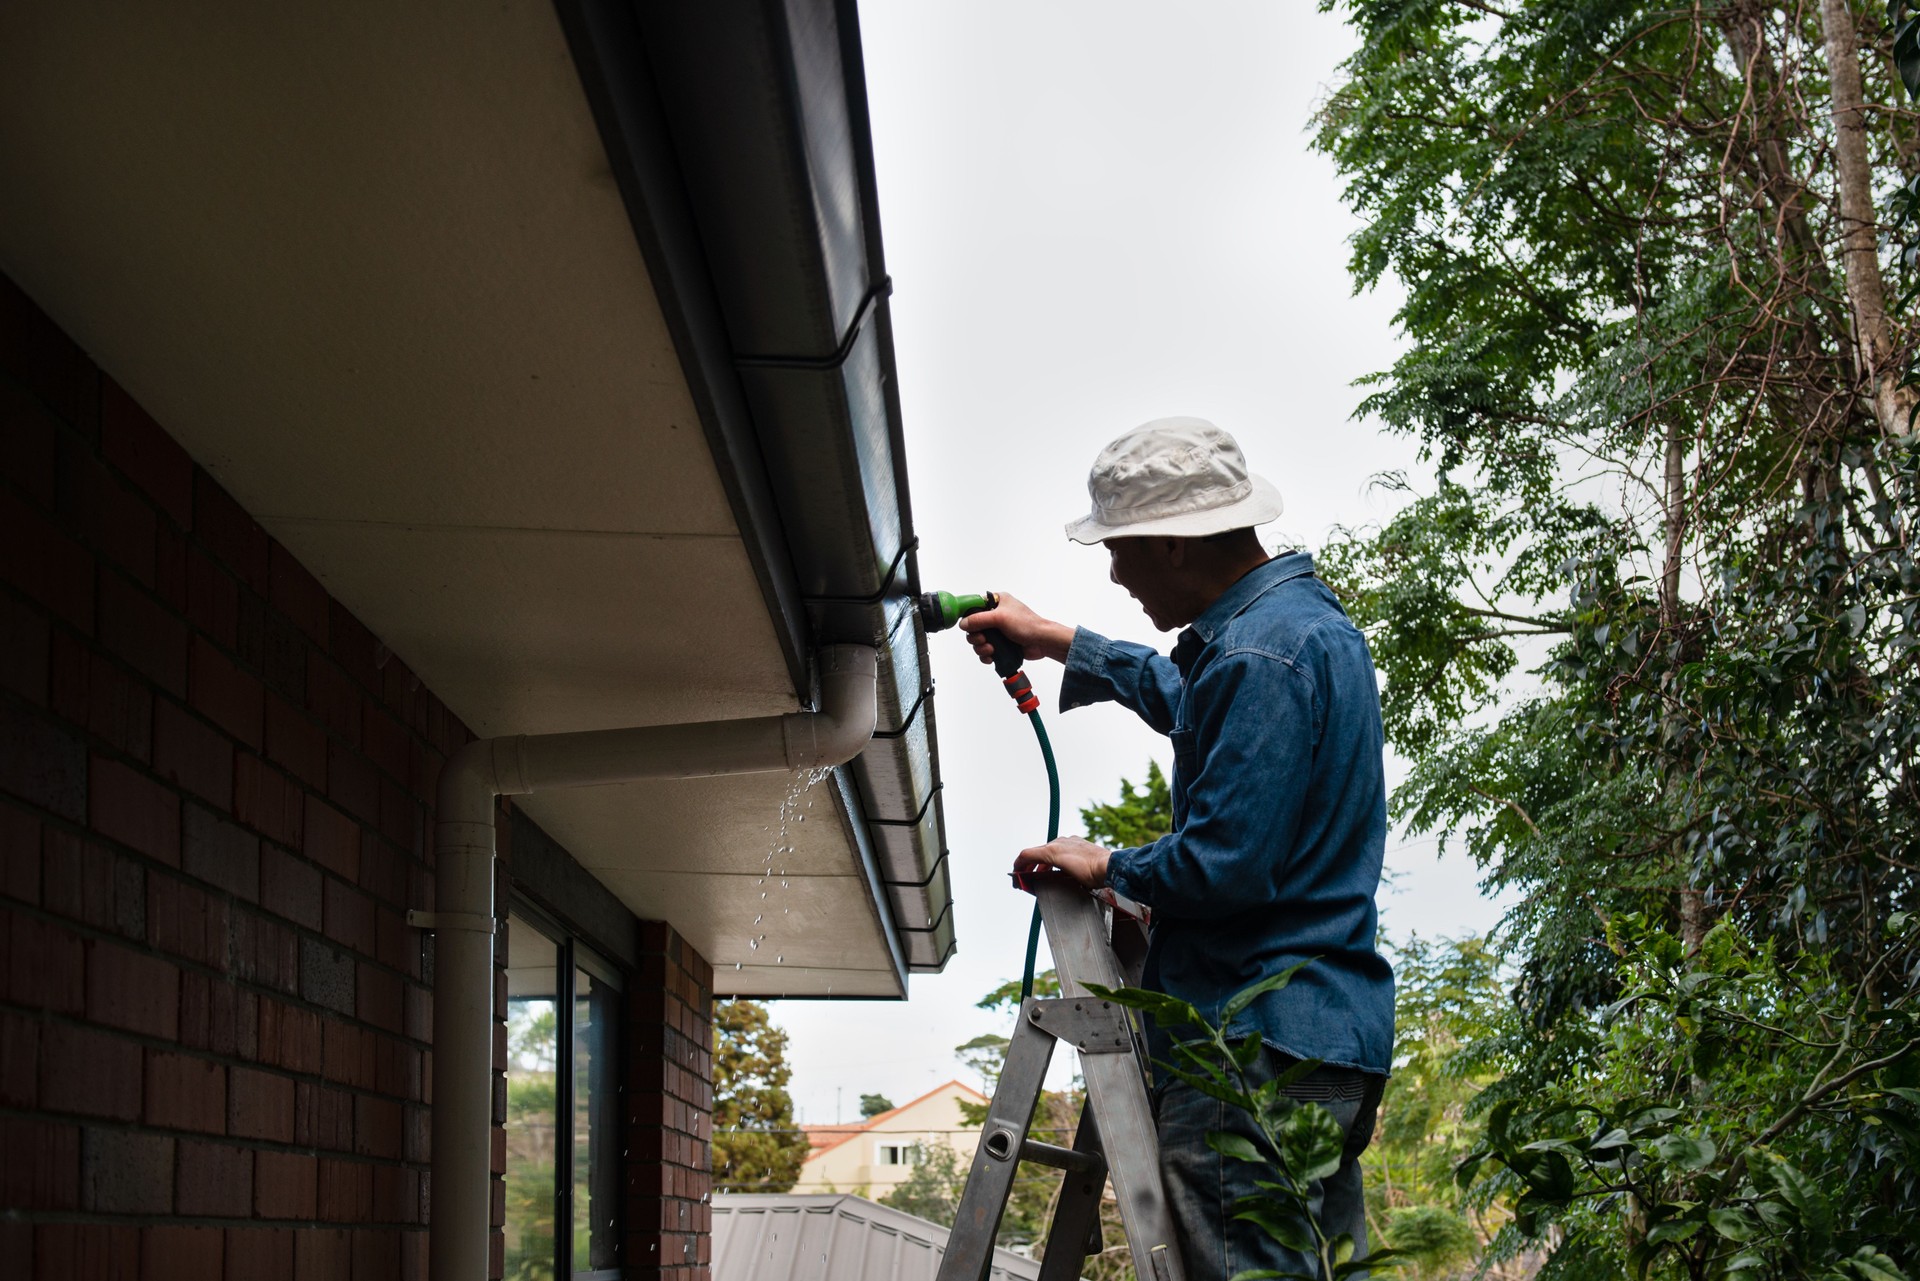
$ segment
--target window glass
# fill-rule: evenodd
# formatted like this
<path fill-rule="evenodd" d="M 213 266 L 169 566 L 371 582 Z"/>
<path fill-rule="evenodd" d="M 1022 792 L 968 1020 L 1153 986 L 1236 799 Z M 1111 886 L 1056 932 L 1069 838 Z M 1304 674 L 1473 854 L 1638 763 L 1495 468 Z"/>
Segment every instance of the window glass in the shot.
<path fill-rule="evenodd" d="M 505 1278 L 509 1281 L 553 1281 L 557 1264 L 555 1224 L 559 1135 L 558 1116 L 562 1031 L 558 1017 L 560 961 L 558 944 L 519 914 L 510 914 L 508 926 L 508 1046 L 505 1199 Z"/>
<path fill-rule="evenodd" d="M 619 1099 L 616 1076 L 615 991 L 582 968 L 574 968 L 573 1074 L 573 1267 L 578 1272 L 618 1266 L 616 1214 L 618 1197 L 617 1158 Z"/>

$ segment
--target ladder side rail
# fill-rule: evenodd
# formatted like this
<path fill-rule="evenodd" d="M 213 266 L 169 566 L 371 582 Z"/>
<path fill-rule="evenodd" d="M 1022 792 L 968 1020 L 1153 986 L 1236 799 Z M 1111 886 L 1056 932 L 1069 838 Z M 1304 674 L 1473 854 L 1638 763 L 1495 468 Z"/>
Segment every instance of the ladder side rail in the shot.
<path fill-rule="evenodd" d="M 1185 1281 L 1172 1214 L 1160 1172 L 1158 1137 L 1138 1058 L 1133 1054 L 1087 1054 L 1080 1061 L 1090 1101 L 1099 1119 L 1099 1132 L 1137 1274 L 1143 1281 Z M 1083 889 L 1064 876 L 1041 878 L 1034 884 L 1063 996 L 1087 995 L 1087 981 L 1115 988 L 1123 984 L 1120 962 L 1107 942 L 1105 921 L 1096 901 Z"/>
<path fill-rule="evenodd" d="M 938 1281 L 987 1281 L 998 1229 L 1019 1164 L 1019 1150 L 1031 1125 L 1056 1038 L 1022 1018 L 1015 1028 L 966 1181 L 938 1274 Z"/>

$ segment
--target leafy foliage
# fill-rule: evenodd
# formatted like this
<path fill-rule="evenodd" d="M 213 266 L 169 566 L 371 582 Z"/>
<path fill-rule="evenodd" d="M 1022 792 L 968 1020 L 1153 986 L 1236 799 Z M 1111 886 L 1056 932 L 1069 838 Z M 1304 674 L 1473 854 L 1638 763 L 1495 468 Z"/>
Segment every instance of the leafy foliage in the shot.
<path fill-rule="evenodd" d="M 1515 973 L 1512 1005 L 1471 1041 L 1464 1061 L 1489 1074 L 1465 1114 L 1487 1128 L 1470 1208 L 1512 1213 L 1484 1262 L 1544 1249 L 1561 1276 L 1894 1276 L 1912 1268 L 1920 1193 L 1888 1155 L 1906 1117 L 1920 948 L 1908 927 L 1920 871 L 1920 569 L 1910 544 L 1920 473 L 1907 431 L 1914 379 L 1890 390 L 1886 371 L 1910 366 L 1911 330 L 1881 306 L 1884 238 L 1876 245 L 1861 193 L 1919 190 L 1920 134 L 1895 77 L 1920 68 L 1913 15 L 1897 1 L 1885 21 L 1842 0 L 1786 7 L 1725 0 L 1679 8 L 1621 0 L 1340 0 L 1358 45 L 1319 116 L 1318 145 L 1338 164 L 1364 228 L 1353 244 L 1356 282 L 1400 281 L 1404 354 L 1369 382 L 1361 412 L 1418 441 L 1433 475 L 1382 528 L 1345 531 L 1320 558 L 1380 662 L 1388 737 L 1413 766 L 1392 804 L 1399 823 L 1459 843 L 1518 904 L 1502 928 Z"/>
<path fill-rule="evenodd" d="M 1120 797 L 1116 802 L 1092 804 L 1080 810 L 1088 840 L 1114 848 L 1133 848 L 1149 844 L 1171 831 L 1172 811 L 1169 784 L 1157 762 L 1149 762 L 1144 789 L 1137 790 L 1125 777 L 1120 781 Z"/>
<path fill-rule="evenodd" d="M 792 1073 L 786 1062 L 787 1034 L 772 1023 L 764 1004 L 744 1000 L 718 1001 L 714 1015 L 714 1184 L 718 1191 L 783 1192 L 794 1186 L 808 1151 L 807 1141 L 794 1122 L 792 1099 L 787 1089 Z"/>
<path fill-rule="evenodd" d="M 892 1101 L 883 1095 L 872 1093 L 861 1095 L 859 1100 L 860 1112 L 863 1119 L 868 1119 L 890 1110 L 895 1106 Z"/>
<path fill-rule="evenodd" d="M 1316 1271 L 1306 1275 L 1255 1268 L 1237 1273 L 1233 1281 L 1299 1276 L 1304 1281 L 1336 1281 L 1362 1274 L 1395 1255 L 1387 1248 L 1356 1258 L 1356 1242 L 1343 1233 L 1329 1240 L 1318 1222 L 1313 1184 L 1332 1175 L 1342 1162 L 1345 1134 L 1330 1111 L 1316 1102 L 1294 1100 L 1283 1091 L 1320 1065 L 1318 1060 L 1301 1060 L 1276 1076 L 1253 1083 L 1247 1073 L 1264 1048 L 1257 1033 L 1230 1041 L 1223 1028 L 1260 995 L 1285 987 L 1308 962 L 1302 962 L 1239 991 L 1222 1006 L 1220 1027 L 1209 1023 L 1191 1004 L 1172 995 L 1141 989 L 1111 989 L 1089 983 L 1090 991 L 1148 1015 L 1170 1036 L 1172 1059 L 1155 1064 L 1157 1070 L 1247 1115 L 1261 1133 L 1261 1143 L 1227 1132 L 1208 1132 L 1206 1143 L 1222 1157 L 1255 1165 L 1267 1177 L 1255 1179 L 1260 1192 L 1236 1200 L 1234 1219 L 1251 1222 L 1276 1243 L 1317 1261 Z"/>
<path fill-rule="evenodd" d="M 967 1169 L 955 1148 L 947 1142 L 934 1142 L 918 1146 L 915 1161 L 907 1178 L 878 1199 L 882 1203 L 949 1228 L 954 1221 L 967 1176 Z"/>

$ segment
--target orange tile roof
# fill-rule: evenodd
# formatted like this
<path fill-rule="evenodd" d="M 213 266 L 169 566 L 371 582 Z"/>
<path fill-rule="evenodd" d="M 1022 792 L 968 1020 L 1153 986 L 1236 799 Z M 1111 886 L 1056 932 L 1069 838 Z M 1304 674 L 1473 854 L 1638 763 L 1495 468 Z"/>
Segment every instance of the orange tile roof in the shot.
<path fill-rule="evenodd" d="M 809 1157 L 820 1152 L 836 1146 L 929 1099 L 951 1087 L 956 1087 L 984 1102 L 988 1101 L 985 1095 L 956 1079 L 951 1079 L 907 1103 L 878 1114 L 859 1123 L 803 1125 L 810 1147 Z"/>

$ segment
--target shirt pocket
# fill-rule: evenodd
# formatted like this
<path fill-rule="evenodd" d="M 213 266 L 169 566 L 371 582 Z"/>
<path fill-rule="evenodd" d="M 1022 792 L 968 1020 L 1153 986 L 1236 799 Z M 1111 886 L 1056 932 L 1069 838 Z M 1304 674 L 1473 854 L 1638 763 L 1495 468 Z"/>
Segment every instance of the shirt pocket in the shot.
<path fill-rule="evenodd" d="M 1175 728 L 1169 735 L 1173 749 L 1177 777 L 1190 783 L 1195 774 L 1197 766 L 1196 734 L 1192 728 Z"/>

